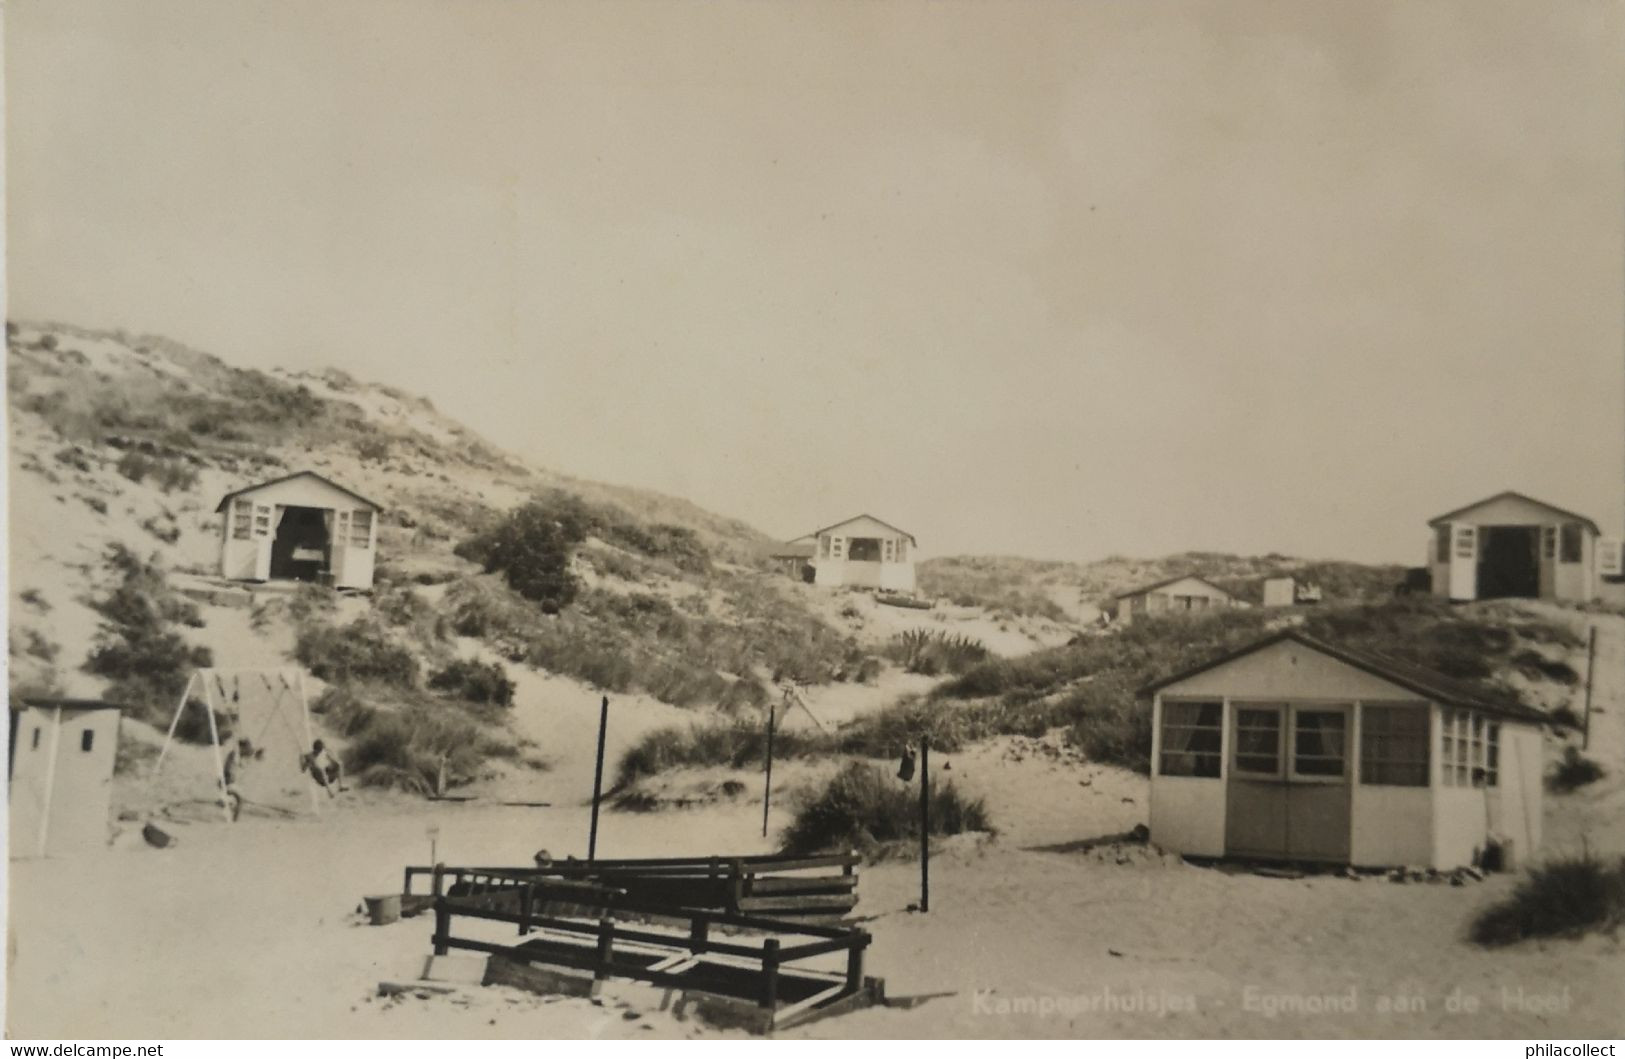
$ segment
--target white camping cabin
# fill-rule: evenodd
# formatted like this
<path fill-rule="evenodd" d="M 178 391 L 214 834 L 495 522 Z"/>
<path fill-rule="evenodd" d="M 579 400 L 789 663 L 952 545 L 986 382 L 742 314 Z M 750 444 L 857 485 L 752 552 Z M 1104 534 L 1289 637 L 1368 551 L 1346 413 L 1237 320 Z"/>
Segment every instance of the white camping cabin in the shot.
<path fill-rule="evenodd" d="M 1245 605 L 1230 593 L 1199 576 L 1183 575 L 1119 594 L 1115 598 L 1115 615 L 1119 624 L 1126 626 L 1144 618 Z"/>
<path fill-rule="evenodd" d="M 1506 865 L 1540 847 L 1544 714 L 1417 666 L 1320 642 L 1289 630 L 1151 685 L 1153 732 L 1150 827 L 1152 842 L 1184 855 L 1452 869 L 1479 861 L 1492 838 L 1500 845 Z"/>
<path fill-rule="evenodd" d="M 1508 491 L 1429 520 L 1433 534 L 1428 554 L 1433 596 L 1459 601 L 1512 597 L 1587 602 L 1598 597 L 1601 577 L 1620 574 L 1618 542 L 1601 538 L 1598 525 L 1590 518 Z"/>
<path fill-rule="evenodd" d="M 860 515 L 815 531 L 791 544 L 813 542 L 813 551 L 809 561 L 814 571 L 813 583 L 820 586 L 847 586 L 913 593 L 916 587 L 915 560 L 917 541 L 913 535 L 869 515 Z"/>
<path fill-rule="evenodd" d="M 223 515 L 220 575 L 231 580 L 258 582 L 288 580 L 322 583 L 339 588 L 370 589 L 373 584 L 379 505 L 313 472 L 304 471 L 228 493 L 215 509 Z"/>
<path fill-rule="evenodd" d="M 100 848 L 107 844 L 111 788 L 119 736 L 120 707 L 96 700 L 31 698 L 10 700 L 9 813 L 9 857 L 56 856 Z"/>

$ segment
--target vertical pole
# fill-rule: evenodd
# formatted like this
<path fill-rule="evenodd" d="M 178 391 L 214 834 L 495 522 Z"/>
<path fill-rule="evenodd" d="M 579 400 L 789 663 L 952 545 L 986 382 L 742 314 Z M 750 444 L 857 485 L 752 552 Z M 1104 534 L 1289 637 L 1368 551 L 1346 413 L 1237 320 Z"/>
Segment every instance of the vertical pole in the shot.
<path fill-rule="evenodd" d="M 777 1003 L 780 941 L 776 938 L 769 938 L 764 941 L 762 961 L 763 971 L 763 990 L 761 1005 L 771 1014 L 776 1009 Z"/>
<path fill-rule="evenodd" d="M 602 699 L 594 783 L 592 800 L 588 855 L 587 859 L 589 864 L 595 860 L 606 735 L 609 699 L 605 695 Z"/>
<path fill-rule="evenodd" d="M 598 929 L 596 965 L 594 971 L 595 979 L 601 980 L 609 978 L 609 967 L 613 957 L 613 945 L 614 923 L 612 919 L 599 919 Z"/>
<path fill-rule="evenodd" d="M 922 736 L 920 754 L 921 789 L 920 802 L 920 826 L 921 892 L 920 909 L 922 913 L 929 911 L 929 845 L 930 823 L 930 790 L 931 776 L 929 762 L 929 736 Z"/>
<path fill-rule="evenodd" d="M 1589 628 L 1586 686 L 1584 705 L 1584 723 L 1582 745 L 1582 749 L 1588 749 L 1593 691 L 1593 683 L 1597 633 L 1596 625 Z"/>
<path fill-rule="evenodd" d="M 852 938 L 848 949 L 847 972 L 847 990 L 854 994 L 862 987 L 865 949 L 869 941 L 869 935 L 864 931 L 859 931 Z"/>
<path fill-rule="evenodd" d="M 177 729 L 181 714 L 184 709 L 190 695 L 190 689 L 196 677 L 196 672 L 189 678 L 187 683 L 180 696 L 180 702 L 166 734 L 164 742 L 151 774 L 150 779 L 155 781 L 161 769 Z"/>
<path fill-rule="evenodd" d="M 520 936 L 528 935 L 531 929 L 531 921 L 533 913 L 533 885 L 527 882 L 523 887 L 521 894 L 521 919 L 518 932 Z"/>
<path fill-rule="evenodd" d="M 215 714 L 212 689 L 207 679 L 203 680 L 205 706 L 207 712 L 217 779 L 226 822 L 230 823 L 234 820 L 231 809 L 231 801 L 227 787 Z"/>
<path fill-rule="evenodd" d="M 449 949 L 448 941 L 449 933 L 450 911 L 443 897 L 437 895 L 434 906 L 435 916 L 435 928 L 433 940 L 433 951 L 436 956 L 448 955 Z"/>
<path fill-rule="evenodd" d="M 708 940 L 709 922 L 707 917 L 703 915 L 696 915 L 691 922 L 691 928 L 689 950 L 692 955 L 699 955 L 705 952 Z"/>
<path fill-rule="evenodd" d="M 767 727 L 766 750 L 766 763 L 764 793 L 764 803 L 762 827 L 762 834 L 764 838 L 768 835 L 769 819 L 771 796 L 771 782 L 775 727 L 775 705 L 770 702 Z"/>

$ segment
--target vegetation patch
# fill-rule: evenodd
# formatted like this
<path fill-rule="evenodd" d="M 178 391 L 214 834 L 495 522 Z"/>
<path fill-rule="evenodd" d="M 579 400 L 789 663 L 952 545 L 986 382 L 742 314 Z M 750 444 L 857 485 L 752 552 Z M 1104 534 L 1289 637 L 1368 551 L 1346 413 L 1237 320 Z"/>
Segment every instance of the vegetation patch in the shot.
<path fill-rule="evenodd" d="M 103 621 L 83 668 L 110 681 L 107 697 L 132 709 L 136 716 L 155 724 L 166 725 L 194 669 L 213 666 L 213 654 L 207 647 L 190 645 L 175 626 L 201 627 L 203 623 L 197 606 L 171 589 L 164 572 L 154 561 L 145 560 L 117 543 L 106 552 L 106 562 L 119 577 L 107 594 L 91 601 Z"/>
<path fill-rule="evenodd" d="M 1565 748 L 1563 759 L 1547 779 L 1547 788 L 1557 793 L 1568 793 L 1599 780 L 1606 775 L 1606 770 L 1597 762 L 1582 755 L 1578 748 L 1571 746 Z"/>
<path fill-rule="evenodd" d="M 669 727 L 650 731 L 624 753 L 618 765 L 616 787 L 624 788 L 643 778 L 657 775 L 672 768 L 716 766 L 739 768 L 765 763 L 766 733 L 765 722 L 700 723 L 687 727 Z M 820 732 L 791 728 L 776 731 L 774 737 L 775 760 L 829 754 L 835 747 L 834 740 Z"/>
<path fill-rule="evenodd" d="M 889 846 L 902 850 L 919 841 L 921 826 L 918 786 L 903 784 L 883 769 L 854 761 L 801 803 L 781 842 L 784 852 L 802 855 L 853 848 L 872 854 Z M 965 795 L 951 780 L 933 783 L 930 805 L 930 835 L 939 836 L 993 830 L 984 800 Z"/>
<path fill-rule="evenodd" d="M 469 783 L 481 777 L 493 760 L 518 759 L 520 751 L 516 741 L 505 730 L 491 724 L 478 713 L 453 702 L 416 693 L 403 694 L 397 686 L 361 683 L 338 685 L 328 689 L 311 708 L 329 727 L 349 741 L 342 754 L 347 775 L 360 785 L 395 789 L 426 795 Z"/>
<path fill-rule="evenodd" d="M 471 659 L 459 659 L 430 675 L 427 686 L 432 690 L 443 691 L 471 702 L 506 707 L 513 705 L 515 685 L 507 676 L 503 666 L 494 662 L 489 663 Z"/>
<path fill-rule="evenodd" d="M 419 662 L 411 649 L 397 640 L 386 627 L 374 619 L 363 617 L 343 626 L 314 621 L 301 627 L 295 645 L 295 658 L 316 676 L 327 682 L 371 681 L 399 688 L 415 688 L 419 678 Z"/>
<path fill-rule="evenodd" d="M 1609 863 L 1584 850 L 1580 855 L 1553 859 L 1530 869 L 1509 898 L 1483 910 L 1474 920 L 1470 928 L 1470 939 L 1483 946 L 1501 946 L 1529 938 L 1579 935 L 1592 931 L 1617 928 L 1625 919 L 1625 858 Z"/>
<path fill-rule="evenodd" d="M 936 675 L 944 673 L 962 674 L 973 666 L 988 660 L 989 652 L 982 642 L 962 634 L 916 628 L 899 633 L 888 642 L 885 653 L 889 659 L 899 664 L 909 672 L 927 675 Z"/>

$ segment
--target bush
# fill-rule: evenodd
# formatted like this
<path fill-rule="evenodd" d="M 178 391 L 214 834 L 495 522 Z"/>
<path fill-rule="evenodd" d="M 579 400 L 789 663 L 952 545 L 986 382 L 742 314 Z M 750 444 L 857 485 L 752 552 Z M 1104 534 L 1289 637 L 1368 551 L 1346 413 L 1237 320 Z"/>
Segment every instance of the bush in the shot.
<path fill-rule="evenodd" d="M 109 679 L 108 698 L 134 708 L 137 715 L 154 723 L 166 724 L 194 669 L 213 666 L 213 654 L 207 647 L 189 645 L 172 625 L 202 626 L 201 615 L 196 605 L 172 592 L 161 569 L 115 543 L 106 554 L 106 562 L 120 573 L 120 579 L 109 592 L 91 603 L 104 620 L 96 642 L 83 665 L 87 671 Z"/>
<path fill-rule="evenodd" d="M 1594 782 L 1606 775 L 1604 768 L 1594 760 L 1584 757 L 1576 747 L 1570 746 L 1565 749 L 1564 758 L 1547 780 L 1548 789 L 1558 793 L 1567 793 Z"/>
<path fill-rule="evenodd" d="M 572 506 L 553 506 L 537 500 L 513 511 L 492 528 L 458 545 L 456 554 L 480 563 L 487 572 L 501 572 L 511 587 L 527 599 L 536 602 L 545 613 L 556 614 L 572 604 L 580 589 L 579 581 L 569 569 L 574 548 L 585 538 L 585 527 Z"/>
<path fill-rule="evenodd" d="M 136 450 L 129 450 L 121 457 L 116 466 L 118 473 L 137 484 L 151 477 L 165 493 L 175 490 L 189 490 L 195 486 L 199 478 L 197 470 L 184 462 L 150 455 Z"/>
<path fill-rule="evenodd" d="M 366 685 L 340 685 L 328 689 L 311 709 L 323 717 L 327 727 L 351 740 L 342 755 L 347 773 L 360 785 L 397 789 L 422 794 L 434 794 L 443 769 L 447 787 L 460 786 L 477 778 L 492 759 L 513 758 L 520 752 L 512 740 L 498 736 L 469 714 L 451 704 L 418 698 L 408 693 L 404 705 L 389 709 L 369 702 L 375 690 Z M 396 703 L 402 698 L 399 689 L 388 687 L 377 690 Z"/>
<path fill-rule="evenodd" d="M 963 674 L 974 666 L 987 660 L 989 652 L 979 640 L 945 630 L 931 630 L 916 628 L 897 634 L 886 646 L 886 656 L 901 665 L 909 672 L 935 676 L 940 673 Z"/>
<path fill-rule="evenodd" d="M 371 680 L 401 688 L 416 687 L 419 675 L 419 665 L 413 653 L 406 647 L 394 641 L 382 626 L 366 618 L 360 618 L 347 625 L 310 624 L 301 628 L 295 647 L 295 658 L 316 676 L 326 681 Z"/>
<path fill-rule="evenodd" d="M 431 675 L 428 682 L 429 689 L 449 692 L 470 702 L 508 707 L 512 705 L 516 685 L 507 677 L 505 668 L 497 663 L 487 663 L 472 659 L 459 659 Z"/>
<path fill-rule="evenodd" d="M 855 848 L 871 853 L 884 845 L 920 839 L 919 788 L 903 784 L 878 767 L 853 761 L 801 805 L 782 842 L 783 852 L 800 855 Z M 932 784 L 930 834 L 941 835 L 992 830 L 984 800 L 965 796 L 951 780 Z"/>
<path fill-rule="evenodd" d="M 1558 858 L 1531 869 L 1511 897 L 1482 911 L 1471 924 L 1470 937 L 1475 943 L 1487 946 L 1507 945 L 1529 937 L 1570 936 L 1613 927 L 1625 920 L 1625 858 L 1610 866 L 1586 851 L 1577 857 Z"/>
<path fill-rule="evenodd" d="M 741 721 L 731 723 L 694 725 L 687 728 L 671 727 L 650 731 L 623 754 L 617 768 L 616 788 L 623 788 L 641 779 L 678 767 L 717 766 L 739 768 L 765 762 L 766 732 L 765 721 Z M 794 728 L 775 731 L 774 752 L 776 760 L 825 754 L 833 750 L 833 741 L 822 733 Z"/>

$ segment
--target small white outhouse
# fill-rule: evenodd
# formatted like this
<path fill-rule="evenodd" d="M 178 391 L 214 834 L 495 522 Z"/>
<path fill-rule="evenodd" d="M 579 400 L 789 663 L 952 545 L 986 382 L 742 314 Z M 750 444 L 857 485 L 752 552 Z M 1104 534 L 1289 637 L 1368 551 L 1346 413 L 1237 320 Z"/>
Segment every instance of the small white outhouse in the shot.
<path fill-rule="evenodd" d="M 379 505 L 315 473 L 306 471 L 244 488 L 226 495 L 215 510 L 223 515 L 220 573 L 227 579 L 245 581 L 291 580 L 324 583 L 340 588 L 369 589 L 373 583 Z"/>
<path fill-rule="evenodd" d="M 849 586 L 912 593 L 916 586 L 915 567 L 916 539 L 912 534 L 868 515 L 861 515 L 821 529 L 797 541 L 812 543 L 812 554 L 808 560 L 814 572 L 813 583 L 822 586 Z"/>
<path fill-rule="evenodd" d="M 10 700 L 9 811 L 9 854 L 11 858 L 66 855 L 104 847 L 107 843 L 111 788 L 118 743 L 120 712 L 119 706 L 95 700 L 30 698 Z"/>
<path fill-rule="evenodd" d="M 1541 845 L 1544 714 L 1420 667 L 1316 640 L 1288 630 L 1145 688 L 1153 698 L 1150 838 L 1159 846 L 1185 855 L 1448 869 L 1475 863 L 1493 837 L 1512 858 L 1525 858 Z"/>
<path fill-rule="evenodd" d="M 1119 624 L 1126 626 L 1144 618 L 1242 605 L 1232 594 L 1199 576 L 1183 575 L 1119 594 L 1115 598 L 1115 613 Z"/>

